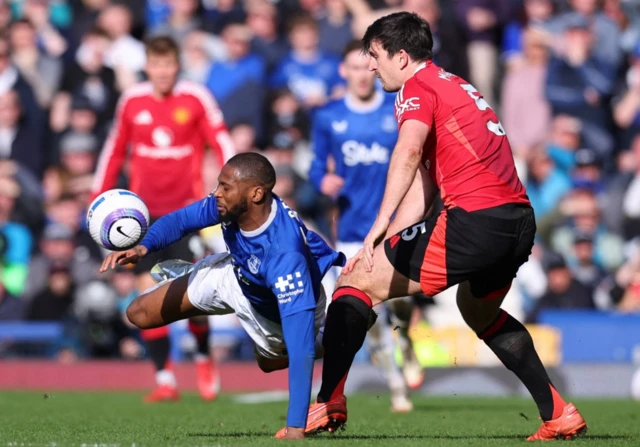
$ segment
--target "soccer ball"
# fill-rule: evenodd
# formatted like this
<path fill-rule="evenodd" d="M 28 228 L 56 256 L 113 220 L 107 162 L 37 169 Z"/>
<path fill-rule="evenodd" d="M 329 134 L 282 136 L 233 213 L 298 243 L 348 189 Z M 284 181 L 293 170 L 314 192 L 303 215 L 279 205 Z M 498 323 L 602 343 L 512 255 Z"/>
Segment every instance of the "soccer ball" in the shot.
<path fill-rule="evenodd" d="M 114 251 L 124 251 L 137 245 L 145 237 L 150 221 L 148 208 L 139 196 L 129 191 L 121 189 L 114 189 L 105 192 L 96 198 L 89 207 L 86 218 L 86 223 L 93 240 L 102 247 Z"/>

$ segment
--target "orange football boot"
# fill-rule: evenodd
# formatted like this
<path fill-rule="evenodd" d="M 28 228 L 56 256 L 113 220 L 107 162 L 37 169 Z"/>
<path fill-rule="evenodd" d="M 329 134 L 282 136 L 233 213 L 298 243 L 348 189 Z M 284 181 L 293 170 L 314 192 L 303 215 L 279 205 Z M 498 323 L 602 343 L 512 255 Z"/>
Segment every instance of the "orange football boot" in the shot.
<path fill-rule="evenodd" d="M 558 418 L 544 422 L 535 434 L 527 438 L 527 441 L 541 441 L 563 439 L 568 440 L 583 434 L 587 431 L 587 426 L 584 419 L 573 404 L 569 403 L 564 408 L 562 413 Z"/>
<path fill-rule="evenodd" d="M 313 434 L 325 431 L 334 432 L 345 425 L 347 421 L 347 415 L 346 396 L 342 396 L 325 403 L 315 403 L 310 406 L 308 416 L 305 434 Z"/>
<path fill-rule="evenodd" d="M 147 403 L 165 402 L 174 401 L 178 401 L 180 398 L 179 394 L 176 388 L 166 385 L 159 385 L 148 395 L 143 399 Z"/>
<path fill-rule="evenodd" d="M 212 401 L 216 399 L 220 391 L 220 378 L 216 367 L 211 359 L 200 361 L 196 361 L 197 377 L 197 384 L 200 396 L 205 401 Z"/>

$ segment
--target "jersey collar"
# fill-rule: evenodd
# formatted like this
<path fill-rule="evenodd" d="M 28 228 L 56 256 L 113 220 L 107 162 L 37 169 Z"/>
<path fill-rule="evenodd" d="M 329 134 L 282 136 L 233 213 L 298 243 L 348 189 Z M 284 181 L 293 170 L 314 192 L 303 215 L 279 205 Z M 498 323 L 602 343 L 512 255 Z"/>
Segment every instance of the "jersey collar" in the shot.
<path fill-rule="evenodd" d="M 427 61 L 426 61 L 422 63 L 415 69 L 414 74 L 414 75 L 419 71 L 427 67 Z"/>
<path fill-rule="evenodd" d="M 244 231 L 240 228 L 240 233 L 245 237 L 254 237 L 258 236 L 264 232 L 274 220 L 276 215 L 277 209 L 277 203 L 275 199 L 272 200 L 270 215 L 267 220 L 258 228 L 254 230 L 250 231 Z"/>
<path fill-rule="evenodd" d="M 384 96 L 382 92 L 377 89 L 374 93 L 374 97 L 370 103 L 362 105 L 363 104 L 356 104 L 351 94 L 347 93 L 344 98 L 345 106 L 352 112 L 365 114 L 370 113 L 380 108 L 384 101 Z"/>

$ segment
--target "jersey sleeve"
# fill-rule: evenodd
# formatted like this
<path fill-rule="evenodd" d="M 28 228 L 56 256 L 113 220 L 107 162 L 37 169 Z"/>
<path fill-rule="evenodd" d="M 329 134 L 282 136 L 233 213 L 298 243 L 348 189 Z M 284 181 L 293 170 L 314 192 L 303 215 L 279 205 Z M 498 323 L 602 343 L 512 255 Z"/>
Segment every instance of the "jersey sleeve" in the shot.
<path fill-rule="evenodd" d="M 149 252 L 157 251 L 167 247 L 173 243 L 179 240 L 186 235 L 217 224 L 220 222 L 216 199 L 211 195 L 186 207 L 175 211 L 160 218 L 152 225 L 140 244 L 146 247 Z"/>
<path fill-rule="evenodd" d="M 320 191 L 322 180 L 327 171 L 327 160 L 330 153 L 330 135 L 325 125 L 324 114 L 322 111 L 318 111 L 313 118 L 311 140 L 314 157 L 309 172 L 309 179 L 317 191 Z"/>
<path fill-rule="evenodd" d="M 289 252 L 278 256 L 270 260 L 265 276 L 268 285 L 276 296 L 281 318 L 285 318 L 299 312 L 311 309 L 315 309 L 316 303 L 312 280 L 307 260 L 303 254 L 298 252 Z"/>
<path fill-rule="evenodd" d="M 208 89 L 198 86 L 198 94 L 197 98 L 202 109 L 201 119 L 199 127 L 207 143 L 215 153 L 219 166 L 222 167 L 229 159 L 235 155 L 235 149 L 226 125 L 224 121 L 223 115 L 215 99 Z"/>
<path fill-rule="evenodd" d="M 417 120 L 426 124 L 431 129 L 433 126 L 435 106 L 435 95 L 431 91 L 424 88 L 412 78 L 400 89 L 397 95 L 395 105 L 395 111 L 399 129 L 406 120 Z"/>
<path fill-rule="evenodd" d="M 125 93 L 119 101 L 116 109 L 115 120 L 115 124 L 112 128 L 102 150 L 97 165 L 92 191 L 91 201 L 104 192 L 110 189 L 114 188 L 126 157 L 127 149 L 131 136 L 131 124 L 128 119 L 127 109 L 129 104 L 128 98 Z"/>

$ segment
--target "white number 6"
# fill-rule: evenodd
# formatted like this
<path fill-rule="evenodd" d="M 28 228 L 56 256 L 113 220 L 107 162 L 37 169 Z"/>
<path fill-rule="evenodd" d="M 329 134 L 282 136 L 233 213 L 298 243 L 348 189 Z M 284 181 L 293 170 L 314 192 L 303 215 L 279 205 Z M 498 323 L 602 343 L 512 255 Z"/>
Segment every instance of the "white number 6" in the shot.
<path fill-rule="evenodd" d="M 470 84 L 461 84 L 461 86 L 475 102 L 475 103 L 479 110 L 484 111 L 491 108 L 486 100 L 480 96 L 479 92 Z M 496 122 L 489 120 L 486 125 L 488 130 L 497 135 L 502 136 L 507 135 L 500 121 Z"/>

